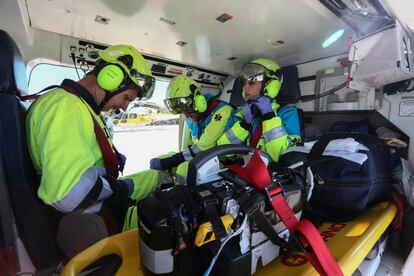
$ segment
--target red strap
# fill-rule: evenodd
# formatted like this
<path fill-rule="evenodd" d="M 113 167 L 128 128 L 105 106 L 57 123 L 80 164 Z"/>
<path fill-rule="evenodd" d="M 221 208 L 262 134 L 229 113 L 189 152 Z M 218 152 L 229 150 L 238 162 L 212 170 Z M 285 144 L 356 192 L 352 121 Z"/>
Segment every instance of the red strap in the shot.
<path fill-rule="evenodd" d="M 282 191 L 280 187 L 276 187 L 276 188 L 269 190 L 268 189 L 268 194 L 271 200 L 271 204 L 273 208 L 276 212 L 282 221 L 288 229 L 290 233 L 295 233 L 297 227 L 299 223 L 294 213 L 290 207 L 288 205 L 282 194 Z"/>
<path fill-rule="evenodd" d="M 221 102 L 220 100 L 216 100 L 212 102 L 208 107 L 206 111 L 207 114 L 211 114 L 212 112 Z"/>
<path fill-rule="evenodd" d="M 102 155 L 104 162 L 105 168 L 107 173 L 116 179 L 119 175 L 118 168 L 118 161 L 114 152 L 110 145 L 104 132 L 101 127 L 93 116 L 91 113 L 91 115 L 93 120 L 95 133 L 96 137 L 102 153 Z"/>
<path fill-rule="evenodd" d="M 272 183 L 269 173 L 263 161 L 260 156 L 260 151 L 256 150 L 245 169 L 239 165 L 229 165 L 229 169 L 239 175 L 254 186 L 261 191 L 265 190 L 267 193 L 272 206 L 275 211 L 288 229 L 291 235 L 300 234 L 299 239 L 300 242 L 305 249 L 309 248 L 312 250 L 306 250 L 305 255 L 317 271 L 322 275 L 343 275 L 336 261 L 327 247 L 320 234 L 313 224 L 306 220 L 298 221 L 294 213 L 287 203 L 283 196 L 281 188 L 278 185 L 272 188 L 270 184 Z"/>
<path fill-rule="evenodd" d="M 256 128 L 253 134 L 249 145 L 255 149 L 262 135 L 262 123 L 260 123 Z"/>
<path fill-rule="evenodd" d="M 260 150 L 256 150 L 250 159 L 248 165 L 244 168 L 237 164 L 227 165 L 227 167 L 235 173 L 239 175 L 247 181 L 252 184 L 261 191 L 270 184 L 272 183 L 269 173 L 260 156 Z M 253 177 L 249 172 L 255 172 Z"/>
<path fill-rule="evenodd" d="M 48 90 L 55 88 L 62 87 L 58 85 L 51 85 L 34 94 L 28 95 L 22 95 L 18 97 L 23 101 L 28 101 L 35 100 L 42 95 L 42 93 Z"/>
<path fill-rule="evenodd" d="M 314 225 L 309 221 L 304 219 L 300 221 L 296 228 L 296 233 L 300 233 L 299 239 L 304 248 L 310 247 L 312 249 L 311 251 L 305 250 L 305 254 L 307 258 L 312 265 L 318 272 L 321 275 L 336 275 L 343 275 L 342 271 L 323 240 L 320 234 Z"/>
<path fill-rule="evenodd" d="M 404 213 L 404 200 L 402 195 L 398 193 L 392 192 L 391 195 L 392 200 L 395 205 L 397 209 L 397 213 L 392 223 L 392 226 L 395 231 L 400 231 L 403 223 Z"/>
<path fill-rule="evenodd" d="M 17 270 L 18 265 L 16 261 L 17 261 L 17 255 L 16 248 L 12 245 L 6 245 L 0 248 L 0 275 L 16 275 L 18 268 Z"/>
<path fill-rule="evenodd" d="M 108 174 L 116 179 L 119 175 L 118 166 L 118 161 L 116 155 L 116 149 L 113 145 L 112 148 L 103 130 L 99 124 L 91 113 L 91 117 L 94 124 L 94 131 L 99 145 L 101 150 L 104 163 L 107 174 Z M 75 90 L 70 87 L 64 86 L 64 89 L 70 93 L 79 97 L 79 94 Z"/>

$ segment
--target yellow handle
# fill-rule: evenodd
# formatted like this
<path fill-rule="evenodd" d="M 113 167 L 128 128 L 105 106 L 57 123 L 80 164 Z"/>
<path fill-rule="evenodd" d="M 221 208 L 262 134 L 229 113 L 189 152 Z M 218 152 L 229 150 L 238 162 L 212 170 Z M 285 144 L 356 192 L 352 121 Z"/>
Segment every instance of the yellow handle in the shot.
<path fill-rule="evenodd" d="M 211 222 L 210 221 L 200 225 L 197 231 L 195 239 L 195 245 L 199 247 L 211 241 L 215 241 L 215 236 Z M 226 232 L 228 232 L 234 220 L 232 216 L 228 215 L 226 215 L 221 217 L 221 219 L 226 230 Z"/>
<path fill-rule="evenodd" d="M 65 266 L 62 272 L 61 276 L 73 276 L 77 275 L 88 266 L 94 262 L 107 255 L 116 254 L 122 258 L 122 263 L 116 274 L 119 275 L 144 275 L 140 262 L 139 254 L 138 233 L 138 229 L 132 229 L 132 230 L 115 235 L 104 239 L 98 242 L 81 252 L 70 260 Z"/>

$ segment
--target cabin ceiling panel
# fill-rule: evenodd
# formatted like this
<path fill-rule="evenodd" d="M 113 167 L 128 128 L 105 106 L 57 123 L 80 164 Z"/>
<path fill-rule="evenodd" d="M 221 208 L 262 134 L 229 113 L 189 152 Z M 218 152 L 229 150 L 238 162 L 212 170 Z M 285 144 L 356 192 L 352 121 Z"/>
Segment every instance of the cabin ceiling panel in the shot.
<path fill-rule="evenodd" d="M 108 44 L 129 43 L 146 53 L 233 74 L 238 72 L 244 63 L 254 58 L 263 57 L 275 58 L 281 65 L 293 64 L 347 52 L 347 38 L 353 34 L 346 25 L 316 0 L 262 0 L 258 1 L 244 0 L 233 1 L 211 0 L 205 1 L 183 0 L 154 0 L 150 1 L 136 0 L 73 0 L 69 1 L 53 0 L 26 0 L 32 27 L 39 29 Z M 327 48 L 321 48 L 323 40 L 340 28 L 345 29 L 345 33 L 340 40 Z M 234 17 L 230 20 L 222 24 L 215 19 L 225 12 Z M 95 21 L 97 15 L 109 19 L 108 24 L 99 23 Z M 160 18 L 173 21 L 174 25 L 163 22 Z M 176 45 L 178 41 L 188 42 L 185 46 Z M 234 61 L 226 60 L 230 57 L 237 57 Z M 284 44 L 276 43 L 280 39 Z"/>

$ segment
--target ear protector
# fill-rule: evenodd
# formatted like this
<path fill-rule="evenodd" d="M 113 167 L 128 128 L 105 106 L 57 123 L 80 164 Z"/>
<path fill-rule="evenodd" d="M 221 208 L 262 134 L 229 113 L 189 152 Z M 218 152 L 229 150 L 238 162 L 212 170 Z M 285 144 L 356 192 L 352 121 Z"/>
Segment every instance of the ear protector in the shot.
<path fill-rule="evenodd" d="M 119 66 L 115 64 L 107 64 L 102 67 L 99 71 L 97 75 L 97 84 L 104 90 L 110 92 L 112 92 L 118 89 L 124 81 L 125 79 L 125 74 L 123 69 Z"/>
<path fill-rule="evenodd" d="M 280 70 L 277 70 L 275 73 L 274 77 L 269 79 L 266 83 L 263 89 L 263 94 L 268 97 L 272 99 L 273 99 L 278 96 L 280 90 L 282 85 L 283 79 L 282 75 Z"/>
<path fill-rule="evenodd" d="M 205 97 L 198 91 L 197 90 L 197 86 L 193 84 L 191 84 L 190 87 L 190 89 L 194 95 L 193 100 L 194 98 L 194 110 L 197 112 L 202 113 L 206 111 L 207 109 L 207 101 Z"/>
<path fill-rule="evenodd" d="M 268 97 L 272 99 L 276 97 L 278 95 L 282 85 L 280 81 L 277 79 L 270 79 L 266 84 L 263 90 L 263 94 Z"/>

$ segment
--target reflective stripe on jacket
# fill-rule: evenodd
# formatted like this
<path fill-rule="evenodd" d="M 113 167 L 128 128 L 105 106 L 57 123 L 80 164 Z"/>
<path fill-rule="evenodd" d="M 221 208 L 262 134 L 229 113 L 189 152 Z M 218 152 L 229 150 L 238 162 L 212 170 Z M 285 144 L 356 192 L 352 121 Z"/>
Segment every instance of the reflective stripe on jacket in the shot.
<path fill-rule="evenodd" d="M 267 120 L 262 121 L 257 118 L 254 119 L 249 130 L 244 129 L 238 121 L 219 139 L 218 143 L 219 145 L 226 144 L 241 144 L 245 142 L 249 144 L 255 130 L 260 123 L 262 123 L 262 130 L 261 137 L 257 145 L 259 147 L 270 155 L 274 161 L 278 161 L 280 156 L 289 146 L 291 139 L 300 139 L 300 125 L 297 111 L 295 107 L 288 106 L 284 106 L 279 108 L 277 112 L 275 111 L 276 116 Z M 243 112 L 241 111 L 237 113 L 238 117 L 243 118 Z"/>
<path fill-rule="evenodd" d="M 70 212 L 78 205 L 94 186 L 98 177 L 105 174 L 104 165 L 100 148 L 95 135 L 91 113 L 103 129 L 112 145 L 112 139 L 100 115 L 96 115 L 90 106 L 80 98 L 67 92 L 61 88 L 56 88 L 41 96 L 32 105 L 26 119 L 26 125 L 28 144 L 36 174 L 41 175 L 41 181 L 38 191 L 38 196 L 47 204 L 53 205 L 57 209 L 63 212 Z M 112 193 L 109 186 L 104 182 L 97 200 L 109 197 Z"/>

